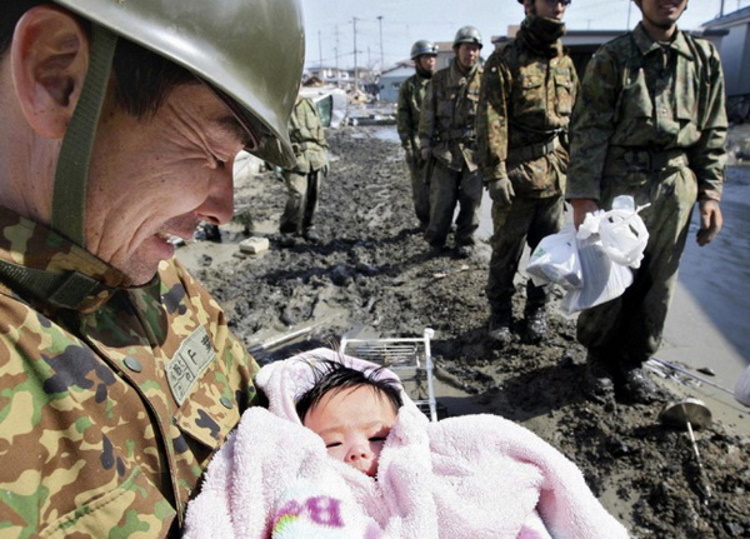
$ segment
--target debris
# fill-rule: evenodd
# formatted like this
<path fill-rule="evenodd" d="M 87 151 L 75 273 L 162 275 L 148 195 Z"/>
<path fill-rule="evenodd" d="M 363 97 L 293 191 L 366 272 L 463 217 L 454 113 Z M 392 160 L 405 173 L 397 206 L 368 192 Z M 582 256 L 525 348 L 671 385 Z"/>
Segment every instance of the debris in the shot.
<path fill-rule="evenodd" d="M 251 254 L 258 254 L 267 251 L 269 248 L 269 239 L 262 237 L 251 237 L 240 242 L 239 247 L 240 251 Z"/>
<path fill-rule="evenodd" d="M 708 426 L 712 420 L 711 412 L 703 402 L 694 398 L 687 398 L 680 401 L 672 402 L 665 405 L 659 416 L 661 422 L 668 425 L 679 426 L 685 426 L 688 432 L 696 459 L 699 468 L 704 489 L 704 494 L 703 503 L 707 504 L 712 495 L 710 486 L 706 478 L 706 474 L 700 456 L 693 430 L 693 426 L 699 429 Z"/>
<path fill-rule="evenodd" d="M 433 274 L 432 277 L 437 280 L 442 279 L 448 276 L 468 270 L 469 266 L 463 263 L 458 269 L 445 271 L 446 272 L 438 272 Z"/>

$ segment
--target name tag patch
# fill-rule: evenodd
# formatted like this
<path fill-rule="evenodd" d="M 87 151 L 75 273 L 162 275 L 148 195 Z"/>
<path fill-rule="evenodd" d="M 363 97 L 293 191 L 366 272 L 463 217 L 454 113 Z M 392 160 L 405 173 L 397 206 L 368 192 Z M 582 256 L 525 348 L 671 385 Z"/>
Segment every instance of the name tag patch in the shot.
<path fill-rule="evenodd" d="M 186 397 L 190 392 L 200 376 L 208 365 L 214 358 L 216 354 L 205 327 L 201 326 L 185 339 L 182 343 L 172 359 L 167 366 L 167 376 L 171 391 L 178 404 L 182 405 Z"/>

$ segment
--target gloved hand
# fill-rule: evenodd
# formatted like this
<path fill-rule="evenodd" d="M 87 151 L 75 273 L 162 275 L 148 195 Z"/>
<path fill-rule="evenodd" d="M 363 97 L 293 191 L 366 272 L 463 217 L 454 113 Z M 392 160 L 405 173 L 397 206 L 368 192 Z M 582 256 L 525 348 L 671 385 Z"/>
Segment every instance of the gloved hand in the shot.
<path fill-rule="evenodd" d="M 490 196 L 494 203 L 499 205 L 501 207 L 510 206 L 515 193 L 511 182 L 509 178 L 505 177 L 488 182 L 487 186 Z"/>
<path fill-rule="evenodd" d="M 420 154 L 422 161 L 428 161 L 431 155 L 432 150 L 428 147 L 424 147 L 420 149 Z"/>
<path fill-rule="evenodd" d="M 405 158 L 408 164 L 410 164 L 410 165 L 415 162 L 415 152 L 413 152 L 411 148 L 407 147 L 404 147 L 405 154 Z"/>
<path fill-rule="evenodd" d="M 723 218 L 719 203 L 719 201 L 711 199 L 704 199 L 699 202 L 700 228 L 697 234 L 697 242 L 701 247 L 709 243 L 717 236 L 721 229 L 723 224 Z"/>
<path fill-rule="evenodd" d="M 323 165 L 323 166 L 320 171 L 323 177 L 327 177 L 329 173 L 330 169 L 330 165 L 328 161 Z"/>

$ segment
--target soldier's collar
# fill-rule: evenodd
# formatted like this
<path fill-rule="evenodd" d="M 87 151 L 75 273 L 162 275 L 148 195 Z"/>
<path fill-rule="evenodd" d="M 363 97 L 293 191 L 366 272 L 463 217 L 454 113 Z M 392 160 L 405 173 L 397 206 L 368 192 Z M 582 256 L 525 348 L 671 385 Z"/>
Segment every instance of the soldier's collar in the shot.
<path fill-rule="evenodd" d="M 120 289 L 124 288 L 127 280 L 124 274 L 49 228 L 18 215 L 6 208 L 0 207 L 0 282 L 24 300 L 57 308 L 71 309 L 83 312 L 93 312 L 102 306 Z"/>
<path fill-rule="evenodd" d="M 633 38 L 642 55 L 646 55 L 663 48 L 661 44 L 654 40 L 650 37 L 640 22 L 633 31 Z M 678 53 L 690 60 L 694 58 L 683 32 L 677 29 L 674 38 L 668 47 Z"/>

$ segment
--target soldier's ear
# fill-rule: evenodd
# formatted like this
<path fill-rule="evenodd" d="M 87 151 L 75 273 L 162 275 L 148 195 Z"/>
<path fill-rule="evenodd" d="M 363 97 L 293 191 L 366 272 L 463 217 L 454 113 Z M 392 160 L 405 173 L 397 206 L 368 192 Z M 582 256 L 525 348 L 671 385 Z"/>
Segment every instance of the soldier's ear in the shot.
<path fill-rule="evenodd" d="M 58 7 L 44 5 L 32 8 L 23 15 L 16 26 L 11 43 L 9 56 L 16 95 L 29 125 L 40 135 L 50 138 L 62 138 L 78 101 L 88 67 L 89 57 L 89 40 L 83 28 L 71 14 Z"/>

